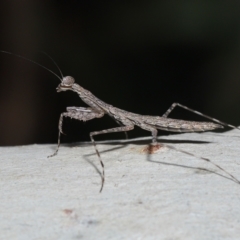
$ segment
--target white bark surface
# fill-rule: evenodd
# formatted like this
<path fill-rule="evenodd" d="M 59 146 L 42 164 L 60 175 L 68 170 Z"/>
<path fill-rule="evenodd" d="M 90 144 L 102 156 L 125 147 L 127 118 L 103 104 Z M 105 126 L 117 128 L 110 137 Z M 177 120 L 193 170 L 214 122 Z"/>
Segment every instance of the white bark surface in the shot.
<path fill-rule="evenodd" d="M 98 143 L 97 145 L 105 165 L 106 180 L 103 192 L 99 193 L 101 179 L 94 166 L 101 170 L 99 162 L 92 145 L 88 143 L 61 146 L 58 155 L 52 158 L 46 157 L 54 152 L 56 145 L 34 145 L 0 148 L 0 239 L 139 239 L 166 239 L 170 240 L 191 239 L 240 239 L 240 185 L 230 179 L 228 175 L 204 160 L 164 147 L 154 154 L 149 155 L 141 151 L 151 139 L 144 138 L 125 141 L 113 141 Z M 225 133 L 216 133 L 210 132 L 199 134 L 194 133 L 159 137 L 159 141 L 174 147 L 209 159 L 240 179 L 240 131 L 233 130 Z M 199 168 L 204 168 L 210 171 L 204 171 Z"/>

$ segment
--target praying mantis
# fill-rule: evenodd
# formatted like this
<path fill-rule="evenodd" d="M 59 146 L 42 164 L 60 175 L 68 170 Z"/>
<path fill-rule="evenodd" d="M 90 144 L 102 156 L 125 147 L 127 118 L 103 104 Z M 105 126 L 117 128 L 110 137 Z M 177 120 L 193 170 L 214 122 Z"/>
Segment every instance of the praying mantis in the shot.
<path fill-rule="evenodd" d="M 123 110 L 106 103 L 98 98 L 89 91 L 83 88 L 83 87 L 76 83 L 74 78 L 70 76 L 64 77 L 60 69 L 53 59 L 50 57 L 59 70 L 61 77 L 49 69 L 34 61 L 13 53 L 5 51 L 1 51 L 1 52 L 17 56 L 38 65 L 55 75 L 60 81 L 60 83 L 57 88 L 57 92 L 67 91 L 69 90 L 78 94 L 82 101 L 86 103 L 89 107 L 67 107 L 66 112 L 61 113 L 58 126 L 59 131 L 58 138 L 58 143 L 56 151 L 48 157 L 54 157 L 58 152 L 60 145 L 60 137 L 63 132 L 62 130 L 63 118 L 68 117 L 81 121 L 88 121 L 97 118 L 101 118 L 105 115 L 108 115 L 114 119 L 120 126 L 114 128 L 98 131 L 90 132 L 90 138 L 100 162 L 102 168 L 101 177 L 101 183 L 100 192 L 102 192 L 105 180 L 104 164 L 97 148 L 94 136 L 102 134 L 117 132 L 125 132 L 133 130 L 135 126 L 137 126 L 147 131 L 151 132 L 152 138 L 152 145 L 158 145 L 157 138 L 158 129 L 173 132 L 200 132 L 213 130 L 219 128 L 223 128 L 223 126 L 239 129 L 239 128 L 223 122 L 178 103 L 173 103 L 163 116 L 156 116 L 142 115 Z M 206 122 L 188 121 L 168 118 L 168 116 L 177 106 L 202 116 L 209 119 L 214 122 Z M 223 168 L 216 164 L 211 163 L 229 175 L 238 183 L 240 183 L 233 175 L 225 171 Z M 211 161 L 207 159 L 203 159 L 209 162 Z"/>

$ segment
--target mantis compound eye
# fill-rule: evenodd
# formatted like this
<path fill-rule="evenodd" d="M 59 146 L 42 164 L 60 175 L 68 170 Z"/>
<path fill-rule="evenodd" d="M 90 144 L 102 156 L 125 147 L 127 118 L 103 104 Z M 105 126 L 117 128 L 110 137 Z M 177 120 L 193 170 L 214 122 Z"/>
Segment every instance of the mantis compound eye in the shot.
<path fill-rule="evenodd" d="M 75 79 L 74 78 L 70 76 L 65 76 L 67 77 L 64 77 L 61 84 L 66 86 L 70 86 L 74 84 L 75 83 Z"/>

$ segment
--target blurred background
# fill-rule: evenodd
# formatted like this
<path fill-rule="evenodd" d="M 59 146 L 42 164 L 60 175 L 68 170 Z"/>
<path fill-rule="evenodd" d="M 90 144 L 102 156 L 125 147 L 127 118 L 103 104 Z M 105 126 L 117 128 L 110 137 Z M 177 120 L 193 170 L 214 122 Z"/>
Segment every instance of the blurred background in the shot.
<path fill-rule="evenodd" d="M 40 51 L 45 51 L 57 62 L 64 75 L 73 76 L 78 84 L 87 89 L 104 101 L 122 109 L 141 114 L 162 116 L 173 102 L 178 102 L 216 118 L 234 125 L 240 125 L 240 1 L 215 1 L 203 0 L 181 1 L 146 0 L 132 1 L 86 1 L 12 0 L 0 2 L 0 49 L 18 54 L 31 59 L 59 74 L 57 69 L 48 57 Z M 10 55 L 0 53 L 0 145 L 16 145 L 38 143 L 57 143 L 58 119 L 67 106 L 85 106 L 76 93 L 68 92 L 57 93 L 56 90 L 59 80 L 49 72 L 31 63 Z M 113 127 L 118 125 L 108 116 L 101 119 L 96 119 L 85 123 L 65 118 L 63 129 L 67 135 L 62 137 L 62 142 L 89 141 L 89 132 Z M 176 109 L 169 117 L 189 120 L 207 120 L 181 109 Z M 137 128 L 129 133 L 129 137 L 150 136 L 150 133 Z M 124 133 L 97 136 L 96 140 L 124 138 Z"/>

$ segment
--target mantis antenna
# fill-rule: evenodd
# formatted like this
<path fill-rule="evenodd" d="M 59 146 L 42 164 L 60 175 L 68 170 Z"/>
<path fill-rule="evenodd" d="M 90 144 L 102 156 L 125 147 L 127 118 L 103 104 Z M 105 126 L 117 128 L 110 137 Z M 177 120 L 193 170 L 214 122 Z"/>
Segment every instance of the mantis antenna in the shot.
<path fill-rule="evenodd" d="M 54 75 L 62 82 L 62 80 L 63 76 L 61 71 L 57 64 L 56 63 L 49 55 L 44 52 L 43 53 L 49 57 L 57 67 L 60 72 L 60 73 L 62 77 L 62 78 L 59 76 L 54 72 L 40 64 L 34 61 L 20 55 L 5 51 L 0 50 L 0 52 L 12 55 L 20 58 L 35 64 L 41 67 Z"/>

